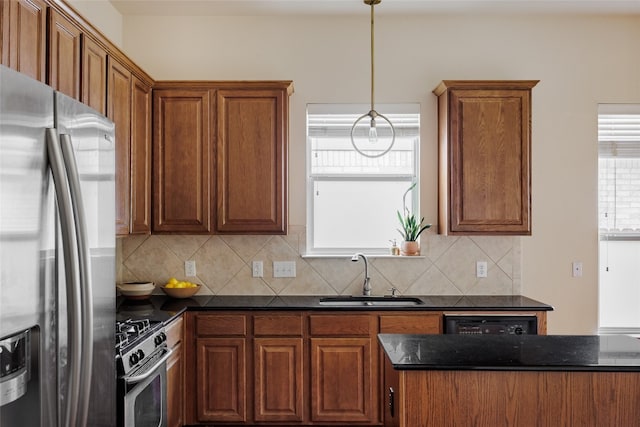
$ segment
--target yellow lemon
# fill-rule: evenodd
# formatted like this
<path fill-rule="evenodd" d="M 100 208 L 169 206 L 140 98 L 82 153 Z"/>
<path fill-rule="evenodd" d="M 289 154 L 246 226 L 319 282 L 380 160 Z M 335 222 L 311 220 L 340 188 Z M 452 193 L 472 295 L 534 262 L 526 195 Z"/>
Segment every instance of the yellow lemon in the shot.
<path fill-rule="evenodd" d="M 178 280 L 174 277 L 173 277 L 168 280 L 168 284 L 177 284 L 178 282 Z"/>

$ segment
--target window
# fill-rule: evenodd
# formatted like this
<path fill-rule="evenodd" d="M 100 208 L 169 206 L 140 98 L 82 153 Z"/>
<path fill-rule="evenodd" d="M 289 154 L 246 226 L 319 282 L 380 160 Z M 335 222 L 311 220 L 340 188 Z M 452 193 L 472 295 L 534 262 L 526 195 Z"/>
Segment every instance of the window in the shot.
<path fill-rule="evenodd" d="M 397 210 L 402 212 L 403 195 L 412 184 L 419 182 L 418 170 L 419 154 L 419 104 L 387 105 L 376 106 L 393 124 L 396 131 L 396 140 L 390 151 L 381 157 L 371 158 L 362 155 L 355 150 L 351 142 L 350 135 L 352 125 L 363 113 L 369 110 L 368 105 L 310 104 L 307 109 L 307 165 L 308 177 L 307 200 L 308 223 L 307 234 L 307 254 L 312 255 L 342 255 L 360 251 L 370 254 L 389 254 L 390 240 L 399 240 Z M 407 209 L 417 213 L 419 202 L 419 191 L 418 186 L 406 196 Z M 388 140 L 381 135 L 379 143 L 384 146 Z"/>
<path fill-rule="evenodd" d="M 631 333 L 640 334 L 640 285 L 638 281 L 640 274 L 640 104 L 601 104 L 598 113 L 599 175 L 599 221 L 600 241 L 599 320 L 601 333 Z"/>

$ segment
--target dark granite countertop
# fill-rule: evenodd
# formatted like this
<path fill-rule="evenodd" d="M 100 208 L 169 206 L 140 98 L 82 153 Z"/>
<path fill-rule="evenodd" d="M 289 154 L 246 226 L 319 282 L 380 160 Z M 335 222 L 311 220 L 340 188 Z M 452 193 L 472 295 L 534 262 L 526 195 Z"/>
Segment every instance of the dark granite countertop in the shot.
<path fill-rule="evenodd" d="M 518 336 L 510 335 L 421 335 L 379 334 L 378 338 L 394 368 L 400 370 L 536 370 L 547 371 L 552 370 L 575 371 L 640 371 L 640 340 L 629 336 L 523 335 Z"/>
<path fill-rule="evenodd" d="M 151 298 L 140 300 L 130 300 L 123 297 L 117 297 L 117 320 L 148 318 L 152 320 L 168 322 L 178 315 L 187 310 L 211 311 L 230 310 L 242 310 L 246 311 L 263 310 L 372 311 L 440 311 L 453 310 L 476 311 L 546 311 L 553 310 L 553 306 L 522 296 L 417 296 L 424 304 L 407 307 L 385 306 L 332 306 L 320 305 L 320 299 L 326 296 L 196 296 L 185 299 L 176 299 L 161 295 L 152 295 Z"/>

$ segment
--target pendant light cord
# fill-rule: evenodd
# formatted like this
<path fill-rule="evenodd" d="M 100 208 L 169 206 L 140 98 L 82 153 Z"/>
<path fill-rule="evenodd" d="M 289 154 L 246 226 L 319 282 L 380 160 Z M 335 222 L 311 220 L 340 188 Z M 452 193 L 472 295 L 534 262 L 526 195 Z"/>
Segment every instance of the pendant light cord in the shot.
<path fill-rule="evenodd" d="M 375 96 L 375 70 L 374 65 L 375 61 L 374 50 L 374 6 L 382 1 L 380 0 L 364 0 L 365 4 L 370 5 L 371 9 L 370 26 L 370 40 L 371 72 L 371 104 L 369 112 L 359 117 L 354 123 L 351 128 L 350 137 L 353 148 L 361 155 L 370 158 L 375 158 L 383 156 L 390 151 L 394 144 L 396 136 L 395 128 L 388 118 L 374 110 Z M 354 139 L 354 132 L 359 122 L 366 118 L 370 121 L 370 125 L 375 131 L 376 120 L 379 119 L 387 123 L 391 132 L 391 137 L 389 145 L 375 154 L 368 154 L 359 149 Z"/>
<path fill-rule="evenodd" d="M 371 0 L 370 8 L 371 6 L 371 26 L 370 33 L 371 31 L 370 40 L 370 46 L 371 68 L 371 106 L 370 110 L 374 112 L 374 83 L 375 79 L 374 62 L 374 6 L 375 2 Z"/>

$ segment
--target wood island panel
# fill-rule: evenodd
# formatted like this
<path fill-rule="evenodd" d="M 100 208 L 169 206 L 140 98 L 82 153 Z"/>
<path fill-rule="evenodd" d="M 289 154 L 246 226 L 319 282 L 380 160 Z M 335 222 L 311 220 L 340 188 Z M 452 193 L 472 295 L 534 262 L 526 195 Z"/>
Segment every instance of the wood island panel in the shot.
<path fill-rule="evenodd" d="M 384 397 L 385 401 L 385 427 L 450 426 L 624 426 L 637 426 L 640 419 L 640 372 L 513 371 L 477 371 L 471 370 L 449 371 L 433 370 L 397 371 L 386 360 Z"/>

